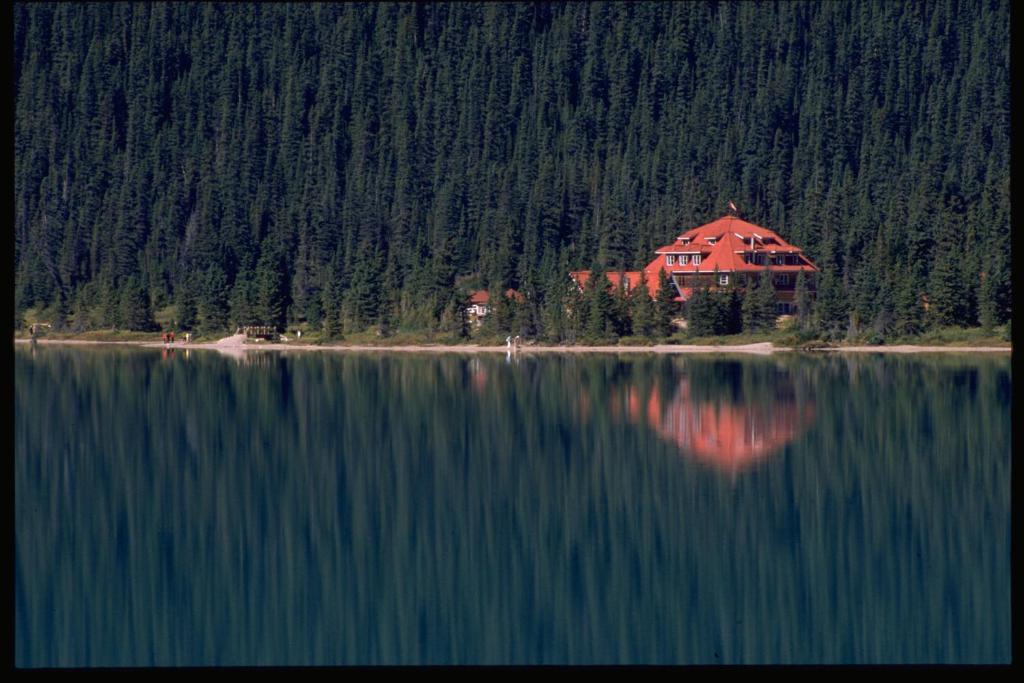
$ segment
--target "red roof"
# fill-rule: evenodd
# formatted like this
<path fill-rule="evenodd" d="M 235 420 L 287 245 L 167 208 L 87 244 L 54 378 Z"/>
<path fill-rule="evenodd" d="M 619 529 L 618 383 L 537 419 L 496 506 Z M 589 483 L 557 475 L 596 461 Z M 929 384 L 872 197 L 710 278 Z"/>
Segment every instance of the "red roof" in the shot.
<path fill-rule="evenodd" d="M 683 232 L 673 243 L 656 250 L 657 256 L 645 269 L 649 274 L 661 269 L 671 272 L 713 272 L 716 268 L 721 272 L 758 272 L 768 267 L 781 272 L 813 272 L 818 270 L 803 254 L 801 249 L 788 243 L 772 230 L 750 223 L 734 216 L 725 216 L 709 223 Z M 774 255 L 793 254 L 798 258 L 800 264 L 776 265 L 763 265 L 745 262 L 743 254 L 751 251 L 756 254 Z M 686 265 L 667 265 L 665 257 L 669 254 L 690 256 Z M 697 265 L 692 264 L 692 255 L 699 252 L 702 262 Z"/>
<path fill-rule="evenodd" d="M 671 244 L 656 250 L 657 255 L 643 270 L 651 297 L 656 299 L 661 271 L 668 274 L 699 273 L 703 274 L 740 272 L 757 273 L 768 269 L 781 273 L 816 272 L 817 268 L 803 253 L 801 249 L 790 244 L 773 231 L 730 215 L 684 232 Z M 630 292 L 640 284 L 640 271 L 606 272 L 611 288 L 618 288 L 624 276 Z M 590 271 L 575 271 L 569 274 L 582 289 L 590 279 Z M 783 255 L 797 259 L 797 264 L 770 264 L 770 257 Z M 680 265 L 677 260 L 670 266 L 665 258 L 669 255 L 684 255 L 688 256 L 686 265 Z M 748 263 L 744 256 L 751 253 L 764 257 L 765 263 Z M 676 297 L 677 302 L 692 296 L 692 288 L 682 288 L 682 298 Z M 692 263 L 694 255 L 700 255 L 700 264 Z"/>
<path fill-rule="evenodd" d="M 472 293 L 469 298 L 470 305 L 476 305 L 487 304 L 489 301 L 489 292 L 486 290 L 479 290 Z"/>
<path fill-rule="evenodd" d="M 628 292 L 634 291 L 641 283 L 641 271 L 629 271 L 621 272 L 613 271 L 611 272 L 606 272 L 606 276 L 609 281 L 609 288 L 618 289 L 621 285 L 623 278 L 626 278 L 626 288 Z M 587 270 L 585 271 L 574 271 L 569 274 L 577 284 L 583 289 L 590 278 L 591 271 Z M 647 288 L 651 298 L 656 298 L 659 284 L 657 276 L 652 279 L 648 274 L 647 279 Z"/>

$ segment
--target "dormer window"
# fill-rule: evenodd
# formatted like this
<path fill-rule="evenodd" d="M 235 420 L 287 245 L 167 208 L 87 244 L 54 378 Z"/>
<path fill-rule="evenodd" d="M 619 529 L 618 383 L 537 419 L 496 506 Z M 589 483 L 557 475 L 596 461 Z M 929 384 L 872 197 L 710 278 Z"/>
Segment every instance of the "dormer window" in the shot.
<path fill-rule="evenodd" d="M 670 266 L 674 265 L 675 260 L 675 256 L 669 253 L 666 257 L 666 265 Z"/>
<path fill-rule="evenodd" d="M 699 254 L 695 254 L 692 258 L 692 264 L 695 265 L 699 265 L 701 262 L 701 257 Z"/>
<path fill-rule="evenodd" d="M 707 240 L 708 244 L 712 245 L 716 244 L 717 238 L 713 237 L 708 237 Z"/>
<path fill-rule="evenodd" d="M 679 265 L 686 266 L 689 260 L 689 259 L 688 255 L 679 255 Z"/>

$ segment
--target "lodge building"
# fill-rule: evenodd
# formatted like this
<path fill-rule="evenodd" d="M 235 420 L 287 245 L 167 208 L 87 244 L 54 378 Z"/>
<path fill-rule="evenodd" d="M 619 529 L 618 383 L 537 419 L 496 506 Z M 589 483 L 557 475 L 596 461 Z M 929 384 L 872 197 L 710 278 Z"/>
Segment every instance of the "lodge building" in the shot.
<path fill-rule="evenodd" d="M 776 314 L 787 314 L 795 312 L 795 291 L 797 275 L 803 271 L 807 289 L 813 296 L 816 286 L 814 274 L 819 270 L 803 253 L 802 249 L 788 243 L 773 231 L 746 221 L 734 215 L 726 215 L 707 224 L 688 230 L 677 237 L 673 243 L 657 249 L 655 257 L 644 269 L 649 294 L 654 299 L 658 289 L 660 271 L 665 271 L 677 292 L 676 301 L 685 302 L 691 297 L 695 288 L 706 287 L 712 290 L 731 286 L 744 287 L 767 270 L 771 273 L 775 292 Z M 607 272 L 610 287 L 622 286 L 628 293 L 640 285 L 641 271 Z M 590 278 L 590 271 L 575 271 L 569 274 L 581 290 Z"/>

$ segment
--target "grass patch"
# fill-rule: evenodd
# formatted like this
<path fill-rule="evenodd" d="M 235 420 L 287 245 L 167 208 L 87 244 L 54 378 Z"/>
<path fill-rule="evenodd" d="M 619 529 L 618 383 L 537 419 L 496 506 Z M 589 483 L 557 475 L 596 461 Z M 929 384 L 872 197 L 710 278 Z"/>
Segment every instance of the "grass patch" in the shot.
<path fill-rule="evenodd" d="M 161 342 L 161 333 L 154 332 L 129 331 L 106 329 L 108 330 L 90 330 L 76 333 L 68 331 L 60 332 L 45 330 L 36 335 L 38 339 L 71 340 L 106 342 L 136 341 Z M 26 330 L 19 333 L 17 337 L 30 338 L 30 334 Z"/>
<path fill-rule="evenodd" d="M 884 341 L 888 345 L 923 345 L 946 346 L 979 346 L 1010 347 L 1009 322 L 1006 325 L 987 330 L 983 328 L 941 327 L 928 330 L 919 335 L 899 337 L 894 339 Z"/>
<path fill-rule="evenodd" d="M 400 329 L 383 336 L 379 334 L 377 328 L 369 328 L 362 331 L 348 333 L 339 338 L 322 342 L 333 345 L 355 345 L 389 347 L 394 346 L 417 345 L 462 345 L 478 343 L 483 343 L 480 339 L 460 338 L 450 333 L 444 333 L 420 330 L 406 330 Z M 304 331 L 302 343 L 307 343 L 306 335 Z"/>
<path fill-rule="evenodd" d="M 618 341 L 618 345 L 623 346 L 652 346 L 658 344 L 659 340 L 651 337 L 635 336 L 623 336 Z"/>

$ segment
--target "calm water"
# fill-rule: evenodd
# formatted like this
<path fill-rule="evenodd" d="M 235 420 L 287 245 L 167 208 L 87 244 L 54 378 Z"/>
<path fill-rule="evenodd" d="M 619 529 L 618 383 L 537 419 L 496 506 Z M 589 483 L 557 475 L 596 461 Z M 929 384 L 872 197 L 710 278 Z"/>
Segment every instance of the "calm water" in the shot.
<path fill-rule="evenodd" d="M 973 358 L 967 356 L 555 357 L 306 354 L 257 353 L 245 361 L 205 351 L 164 357 L 163 351 L 18 347 L 15 352 L 16 664 L 23 666 L 441 663 L 637 663 L 1008 662 L 1010 658 L 1011 369 L 1009 356 Z"/>

